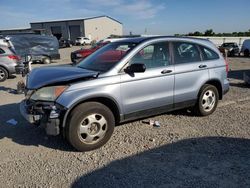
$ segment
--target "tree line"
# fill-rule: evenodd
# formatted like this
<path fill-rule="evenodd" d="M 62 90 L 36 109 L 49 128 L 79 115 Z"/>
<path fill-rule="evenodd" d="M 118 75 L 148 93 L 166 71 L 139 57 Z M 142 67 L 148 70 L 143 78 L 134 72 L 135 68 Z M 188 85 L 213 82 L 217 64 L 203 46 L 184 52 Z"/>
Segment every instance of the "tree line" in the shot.
<path fill-rule="evenodd" d="M 216 33 L 212 30 L 214 29 L 209 29 L 203 32 L 198 31 L 187 33 L 189 34 L 175 34 L 175 36 L 211 36 L 226 37 L 239 37 L 250 36 L 250 28 L 248 31 L 244 32 L 240 32 L 224 33 Z"/>

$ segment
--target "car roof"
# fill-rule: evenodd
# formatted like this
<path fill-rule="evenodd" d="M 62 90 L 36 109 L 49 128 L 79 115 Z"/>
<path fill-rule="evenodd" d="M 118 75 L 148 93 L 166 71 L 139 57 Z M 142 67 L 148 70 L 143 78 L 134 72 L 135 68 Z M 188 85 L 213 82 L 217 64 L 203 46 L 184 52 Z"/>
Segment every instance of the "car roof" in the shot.
<path fill-rule="evenodd" d="M 123 39 L 116 42 L 127 42 L 136 43 L 140 43 L 153 40 L 162 39 L 169 40 L 167 39 L 172 40 L 186 40 L 190 42 L 196 42 L 201 44 L 206 45 L 212 48 L 216 47 L 215 46 L 210 40 L 201 38 L 188 37 L 184 37 L 168 36 L 152 36 L 148 37 L 149 36 L 145 37 L 138 37 Z"/>
<path fill-rule="evenodd" d="M 3 49 L 7 49 L 8 51 L 9 47 L 8 46 L 0 45 L 0 48 Z"/>

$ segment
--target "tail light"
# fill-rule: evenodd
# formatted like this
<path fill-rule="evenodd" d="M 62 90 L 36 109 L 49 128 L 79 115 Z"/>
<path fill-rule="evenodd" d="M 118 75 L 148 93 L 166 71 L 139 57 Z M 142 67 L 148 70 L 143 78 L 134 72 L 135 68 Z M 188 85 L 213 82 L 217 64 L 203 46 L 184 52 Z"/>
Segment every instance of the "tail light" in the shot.
<path fill-rule="evenodd" d="M 226 67 L 226 71 L 228 75 L 229 70 L 229 66 L 227 58 L 225 58 L 224 60 Z"/>
<path fill-rule="evenodd" d="M 22 59 L 18 56 L 16 55 L 8 55 L 8 59 L 9 58 L 13 60 L 18 60 L 18 61 Z"/>

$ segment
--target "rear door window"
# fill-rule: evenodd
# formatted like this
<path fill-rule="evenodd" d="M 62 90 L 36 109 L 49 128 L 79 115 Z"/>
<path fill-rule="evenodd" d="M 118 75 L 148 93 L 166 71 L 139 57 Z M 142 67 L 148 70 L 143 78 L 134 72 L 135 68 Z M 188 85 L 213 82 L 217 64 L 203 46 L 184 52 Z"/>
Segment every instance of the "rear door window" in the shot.
<path fill-rule="evenodd" d="M 194 43 L 184 42 L 173 42 L 173 49 L 175 61 L 176 64 L 189 63 L 193 62 L 197 62 L 201 61 L 201 56 L 199 50 L 195 44 Z"/>
<path fill-rule="evenodd" d="M 203 59 L 206 60 L 212 60 L 219 59 L 219 55 L 215 52 L 212 50 L 208 48 L 203 46 L 199 46 L 201 50 L 203 55 Z"/>

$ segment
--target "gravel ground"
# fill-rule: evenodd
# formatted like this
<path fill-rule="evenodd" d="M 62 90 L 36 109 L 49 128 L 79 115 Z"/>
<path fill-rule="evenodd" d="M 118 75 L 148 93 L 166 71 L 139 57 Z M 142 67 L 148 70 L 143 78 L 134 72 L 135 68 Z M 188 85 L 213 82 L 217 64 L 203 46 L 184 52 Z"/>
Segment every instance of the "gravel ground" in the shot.
<path fill-rule="evenodd" d="M 231 72 L 229 74 L 231 86 L 230 91 L 220 103 L 215 113 L 207 117 L 195 117 L 184 111 L 178 111 L 150 118 L 161 123 L 161 128 L 155 128 L 140 121 L 136 121 L 118 126 L 109 142 L 103 147 L 94 151 L 83 153 L 77 152 L 64 140 L 60 137 L 47 137 L 43 129 L 31 126 L 19 115 L 18 104 L 24 96 L 15 94 L 16 82 L 22 78 L 14 77 L 0 84 L 0 187 L 130 187 L 246 187 L 250 187 L 250 120 L 249 116 L 250 110 L 250 88 L 243 84 L 242 77 L 243 71 L 250 71 L 250 58 L 229 58 Z M 69 63 L 69 53 L 79 47 L 60 50 L 62 59 L 53 65 Z M 18 121 L 18 125 L 11 125 L 5 122 L 13 118 Z M 37 64 L 36 66 L 45 66 Z"/>

